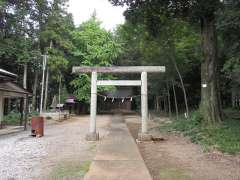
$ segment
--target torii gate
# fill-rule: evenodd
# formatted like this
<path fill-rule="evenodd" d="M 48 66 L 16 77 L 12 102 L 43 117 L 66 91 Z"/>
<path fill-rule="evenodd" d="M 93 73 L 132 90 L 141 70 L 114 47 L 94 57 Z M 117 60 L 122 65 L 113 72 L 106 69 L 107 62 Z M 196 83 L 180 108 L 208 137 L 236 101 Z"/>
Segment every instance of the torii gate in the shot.
<path fill-rule="evenodd" d="M 91 73 L 91 97 L 90 120 L 90 125 L 89 132 L 86 137 L 87 140 L 91 141 L 95 141 L 99 139 L 99 135 L 97 131 L 96 130 L 96 124 L 97 102 L 97 86 L 110 86 L 108 85 L 117 86 L 141 86 L 141 133 L 139 133 L 138 138 L 138 139 L 143 140 L 147 140 L 151 139 L 151 135 L 148 134 L 147 122 L 148 120 L 148 101 L 147 78 L 147 73 L 154 73 L 165 72 L 165 66 L 124 66 L 102 67 L 90 67 L 85 66 L 81 67 L 73 67 L 72 72 L 75 73 Z M 97 80 L 97 73 L 141 73 L 141 80 Z"/>

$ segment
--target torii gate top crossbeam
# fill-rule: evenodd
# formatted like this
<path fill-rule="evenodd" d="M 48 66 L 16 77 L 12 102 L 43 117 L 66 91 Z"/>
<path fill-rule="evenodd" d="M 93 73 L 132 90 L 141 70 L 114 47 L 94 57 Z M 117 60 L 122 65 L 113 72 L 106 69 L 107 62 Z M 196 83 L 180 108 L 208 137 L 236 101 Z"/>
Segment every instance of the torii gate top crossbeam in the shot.
<path fill-rule="evenodd" d="M 91 72 L 108 73 L 136 73 L 147 72 L 154 73 L 165 72 L 165 66 L 121 66 L 103 67 L 94 67 L 84 66 L 78 67 L 74 66 L 72 70 L 72 73 L 87 73 Z"/>

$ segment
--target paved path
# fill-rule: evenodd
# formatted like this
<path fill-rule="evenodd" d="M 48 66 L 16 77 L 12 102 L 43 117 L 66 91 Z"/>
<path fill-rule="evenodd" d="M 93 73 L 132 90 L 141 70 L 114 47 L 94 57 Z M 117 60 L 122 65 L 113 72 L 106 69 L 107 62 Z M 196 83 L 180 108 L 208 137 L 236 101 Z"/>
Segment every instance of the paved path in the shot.
<path fill-rule="evenodd" d="M 104 138 L 101 141 L 97 148 L 97 153 L 91 166 L 89 171 L 86 175 L 84 180 L 152 180 L 148 170 L 141 156 L 136 144 L 129 131 L 125 123 L 113 123 L 110 130 L 109 134 Z"/>

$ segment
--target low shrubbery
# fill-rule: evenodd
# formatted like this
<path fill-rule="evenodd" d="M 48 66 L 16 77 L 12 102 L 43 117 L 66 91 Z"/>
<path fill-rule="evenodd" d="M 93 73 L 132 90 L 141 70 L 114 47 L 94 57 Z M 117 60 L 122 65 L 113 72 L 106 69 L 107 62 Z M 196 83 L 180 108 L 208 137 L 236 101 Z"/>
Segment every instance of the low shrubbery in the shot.
<path fill-rule="evenodd" d="M 3 124 L 6 125 L 12 125 L 16 126 L 20 125 L 21 113 L 17 112 L 13 112 L 15 111 L 11 112 L 8 114 L 4 116 L 4 120 Z M 40 115 L 39 114 L 39 113 L 34 111 L 35 112 L 28 113 L 30 114 L 28 116 L 30 121 L 31 117 L 36 116 Z"/>
<path fill-rule="evenodd" d="M 207 150 L 214 148 L 226 153 L 233 154 L 240 154 L 240 120 L 237 120 L 227 119 L 223 122 L 222 123 L 209 126 L 210 125 L 203 125 L 202 120 L 200 113 L 196 111 L 196 112 L 191 113 L 191 115 L 189 119 L 185 119 L 184 117 L 181 117 L 177 120 L 175 120 L 171 123 L 164 124 L 160 124 L 160 130 L 162 131 L 173 132 L 173 131 L 177 132 L 181 132 L 184 136 L 188 136 L 190 138 L 192 142 L 200 144 Z"/>
<path fill-rule="evenodd" d="M 16 112 L 10 112 L 8 115 L 4 116 L 4 124 L 7 125 L 20 125 L 21 114 Z"/>
<path fill-rule="evenodd" d="M 35 111 L 34 111 L 30 113 L 29 114 L 29 118 L 31 118 L 35 116 L 39 116 L 39 112 Z"/>

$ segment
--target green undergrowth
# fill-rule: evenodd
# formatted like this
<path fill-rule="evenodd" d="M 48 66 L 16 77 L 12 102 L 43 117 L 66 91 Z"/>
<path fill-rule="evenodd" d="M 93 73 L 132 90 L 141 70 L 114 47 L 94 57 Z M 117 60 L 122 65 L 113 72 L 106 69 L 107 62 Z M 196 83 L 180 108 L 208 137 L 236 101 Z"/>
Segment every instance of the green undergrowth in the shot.
<path fill-rule="evenodd" d="M 21 113 L 13 111 L 4 116 L 4 119 L 3 124 L 7 125 L 11 125 L 16 126 L 20 125 Z M 28 114 L 28 121 L 32 120 L 31 119 L 31 117 L 36 116 L 40 115 L 39 114 L 38 112 L 32 112 Z"/>
<path fill-rule="evenodd" d="M 8 114 L 9 115 L 4 116 L 4 124 L 7 125 L 19 125 L 20 124 L 21 114 L 16 112 L 12 112 Z"/>
<path fill-rule="evenodd" d="M 221 123 L 209 126 L 203 125 L 202 120 L 200 113 L 196 111 L 192 113 L 189 119 L 185 119 L 184 117 L 180 117 L 180 118 L 169 123 L 160 123 L 160 130 L 166 132 L 179 132 L 186 136 L 190 138 L 192 142 L 200 144 L 204 147 L 205 150 L 216 149 L 222 152 L 230 154 L 240 154 L 240 120 L 232 119 L 226 119 Z"/>
<path fill-rule="evenodd" d="M 29 119 L 33 117 L 41 115 L 39 114 L 40 113 L 36 111 L 32 111 L 32 112 L 28 114 L 28 117 Z"/>

